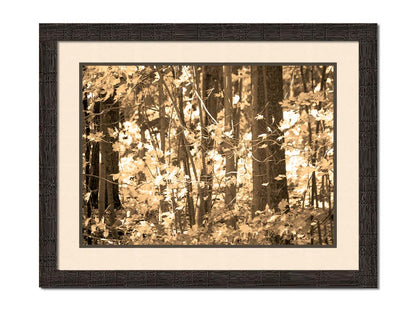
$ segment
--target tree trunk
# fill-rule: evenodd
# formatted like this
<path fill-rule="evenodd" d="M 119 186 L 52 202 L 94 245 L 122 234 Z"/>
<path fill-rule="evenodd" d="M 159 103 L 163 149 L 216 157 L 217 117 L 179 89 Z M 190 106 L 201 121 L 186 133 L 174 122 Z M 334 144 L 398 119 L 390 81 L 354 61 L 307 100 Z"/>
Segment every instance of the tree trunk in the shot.
<path fill-rule="evenodd" d="M 304 71 L 304 66 L 300 66 L 301 77 L 302 81 L 303 89 L 306 94 L 307 91 L 307 84 L 306 73 Z"/>
<path fill-rule="evenodd" d="M 268 139 L 273 142 L 268 144 L 269 155 L 269 182 L 268 187 L 270 190 L 269 207 L 277 211 L 279 203 L 283 200 L 289 201 L 286 173 L 285 149 L 281 147 L 284 143 L 284 133 L 279 130 L 280 123 L 283 119 L 283 111 L 280 102 L 283 101 L 283 85 L 282 66 L 265 66 L 266 70 L 267 100 L 268 106 L 267 122 L 273 130 L 273 133 L 269 134 Z"/>
<path fill-rule="evenodd" d="M 106 209 L 108 209 L 108 224 L 111 225 L 115 222 L 115 210 L 121 206 L 119 196 L 118 183 L 116 182 L 112 183 L 114 174 L 119 174 L 119 168 L 118 163 L 119 153 L 114 151 L 113 150 L 112 145 L 116 140 L 112 133 L 117 131 L 119 120 L 119 111 L 118 104 L 114 102 L 114 98 L 112 97 L 103 102 L 100 102 L 100 130 L 103 134 L 103 140 L 100 141 L 99 146 L 100 150 L 99 159 L 100 166 L 99 171 L 99 184 L 98 199 L 99 217 L 102 218 L 106 213 Z"/>
<path fill-rule="evenodd" d="M 266 124 L 270 124 L 270 119 L 269 114 L 270 115 L 269 109 L 270 105 L 268 93 L 267 74 L 267 66 L 259 66 L 259 94 L 261 99 L 262 97 L 264 104 L 264 119 L 266 120 Z M 271 154 L 269 146 L 270 142 L 260 144 L 262 145 L 266 144 L 268 148 L 265 148 L 265 162 L 266 172 L 267 178 L 265 182 L 267 184 L 266 189 L 267 198 L 267 202 L 270 208 L 271 197 L 270 178 Z"/>
<path fill-rule="evenodd" d="M 261 98 L 259 92 L 260 89 L 259 84 L 259 66 L 251 66 L 251 86 L 252 104 L 251 104 L 253 120 L 252 121 L 252 157 L 253 179 L 253 189 L 252 212 L 252 216 L 254 216 L 256 211 L 264 210 L 267 203 L 267 194 L 266 187 L 262 184 L 267 183 L 267 175 L 265 163 L 266 153 L 265 149 L 259 147 L 262 145 L 259 136 L 266 133 L 267 129 L 264 117 L 264 98 Z M 261 95 L 264 95 L 263 91 Z"/>
<path fill-rule="evenodd" d="M 182 163 L 185 175 L 189 177 L 186 186 L 187 190 L 186 195 L 187 209 L 190 221 L 190 226 L 194 225 L 196 222 L 199 227 L 202 223 L 202 215 L 199 210 L 200 206 L 195 209 L 194 201 L 192 195 L 193 191 L 192 184 L 192 178 L 190 165 L 190 161 L 189 156 L 187 150 L 189 144 L 186 139 L 184 133 L 184 131 L 181 126 L 178 132 L 179 143 L 178 146 L 178 159 Z M 182 85 L 176 91 L 177 93 L 178 107 L 180 123 L 185 126 L 186 126 L 183 109 L 184 110 L 183 102 Z M 198 179 L 197 175 L 193 178 Z"/>
<path fill-rule="evenodd" d="M 110 97 L 107 104 L 109 109 L 108 116 L 108 123 L 106 126 L 106 131 L 107 136 L 105 136 L 109 143 L 106 147 L 108 156 L 106 157 L 107 163 L 107 167 L 106 172 L 108 181 L 114 181 L 113 176 L 119 174 L 119 152 L 113 150 L 112 146 L 118 139 L 120 116 L 119 106 L 118 102 L 114 102 L 114 97 Z M 107 202 L 107 206 L 110 210 L 109 217 L 110 215 L 109 222 L 110 225 L 114 224 L 115 220 L 115 211 L 121 207 L 121 204 L 119 196 L 119 186 L 117 182 L 113 183 L 107 181 L 108 187 L 107 185 L 108 195 Z"/>
<path fill-rule="evenodd" d="M 91 147 L 90 154 L 90 172 L 91 176 L 88 182 L 89 184 L 89 188 L 91 192 L 90 201 L 92 207 L 97 208 L 98 206 L 98 200 L 99 178 L 99 172 L 100 162 L 99 158 L 100 150 L 99 143 L 95 141 L 92 141 L 89 143 Z M 94 115 L 95 115 L 90 124 L 90 130 L 94 131 L 98 131 L 100 126 L 100 116 L 96 114 L 100 114 L 100 104 L 97 102 L 94 103 L 93 111 Z"/>
<path fill-rule="evenodd" d="M 232 94 L 231 66 L 223 66 L 224 82 L 224 105 L 225 109 L 224 128 L 226 135 L 224 144 L 226 161 L 226 176 L 225 199 L 225 206 L 231 209 L 236 200 L 236 171 L 234 155 L 234 150 L 235 146 L 234 142 L 235 134 L 235 130 L 233 126 L 233 108 L 232 103 L 233 99 Z"/>
<path fill-rule="evenodd" d="M 311 163 L 315 168 L 318 158 L 318 139 L 320 128 L 321 121 L 315 121 L 315 138 L 313 147 L 312 145 L 312 130 L 310 127 L 310 122 L 309 124 L 311 151 L 312 149 Z M 317 209 L 319 205 L 318 190 L 317 183 L 316 170 L 312 172 L 312 205 Z M 321 74 L 320 91 L 325 91 L 326 85 L 326 65 L 324 65 Z M 314 69 L 313 65 L 311 69 L 312 85 L 313 85 Z M 321 108 L 322 103 L 319 103 L 317 108 L 318 112 Z"/>
<path fill-rule="evenodd" d="M 91 176 L 90 177 L 91 171 L 91 144 L 88 139 L 88 137 L 90 134 L 90 123 L 88 120 L 89 115 L 87 111 L 88 109 L 88 99 L 85 97 L 83 100 L 84 119 L 83 120 L 85 132 L 84 132 L 86 139 L 83 143 L 83 152 L 85 156 L 85 194 L 89 193 L 90 194 L 87 201 L 84 200 L 83 210 L 87 210 L 83 213 L 86 215 L 87 219 L 92 217 L 92 213 L 93 207 L 91 201 L 91 189 L 89 188 L 90 184 Z M 90 223 L 88 222 L 87 230 L 86 231 L 87 235 L 86 239 L 87 245 L 91 245 L 92 243 Z"/>
<path fill-rule="evenodd" d="M 221 69 L 219 66 L 203 66 L 202 92 L 201 96 L 204 101 L 205 107 L 202 107 L 201 114 L 201 127 L 202 131 L 201 148 L 203 156 L 203 161 L 201 173 L 201 181 L 204 182 L 204 187 L 200 193 L 200 198 L 201 214 L 208 214 L 211 210 L 212 205 L 213 177 L 213 160 L 206 156 L 208 152 L 214 148 L 214 140 L 212 139 L 208 128 L 216 123 L 219 98 L 214 95 L 219 93 L 219 77 Z"/>
<path fill-rule="evenodd" d="M 163 167 L 165 164 L 166 138 L 166 125 L 165 110 L 163 92 L 163 83 L 162 81 L 163 77 L 159 77 L 158 88 L 158 94 L 159 116 L 159 125 L 160 143 L 160 147 L 162 154 L 159 160 Z M 159 204 L 160 205 L 159 218 L 161 218 L 161 213 L 168 211 L 168 208 L 164 193 L 167 186 L 161 185 L 159 190 L 162 197 Z M 163 175 L 167 172 L 163 168 L 160 173 Z"/>
<path fill-rule="evenodd" d="M 234 105 L 233 103 L 233 126 L 235 130 L 234 141 L 234 146 L 238 149 L 239 142 L 240 138 L 240 114 L 241 116 L 240 104 L 242 97 L 242 79 L 240 78 L 235 80 L 233 84 L 233 90 L 235 95 L 238 95 L 239 99 L 237 103 Z M 237 77 L 239 72 L 240 66 L 233 66 L 233 72 Z M 235 155 L 235 171 L 238 172 L 238 163 L 239 159 L 238 155 Z M 238 193 L 238 183 L 236 186 L 236 193 Z"/>
<path fill-rule="evenodd" d="M 98 200 L 98 216 L 100 220 L 104 217 L 105 213 L 106 205 L 106 182 L 105 180 L 107 176 L 106 172 L 106 168 L 104 160 L 105 156 L 106 143 L 104 141 L 100 141 L 99 146 L 99 177 Z M 104 131 L 105 125 L 105 118 L 106 114 L 102 114 L 100 117 L 100 132 Z M 103 111 L 105 108 L 105 103 L 100 101 L 100 111 Z"/>
<path fill-rule="evenodd" d="M 117 140 L 118 142 L 119 124 L 120 122 L 124 122 L 120 119 L 120 108 L 119 103 L 114 101 L 114 97 L 110 97 L 108 101 L 109 111 L 107 130 L 108 135 L 108 139 L 110 143 L 108 147 L 108 151 L 109 155 L 108 160 L 108 167 L 107 172 L 108 180 L 113 181 L 113 175 L 119 173 L 119 168 L 118 164 L 119 160 L 119 152 L 113 151 L 113 145 Z M 113 210 L 120 209 L 121 205 L 119 193 L 118 184 L 114 183 L 112 187 L 113 196 L 112 196 L 114 204 Z M 110 135 L 109 131 L 117 134 L 114 135 Z"/>
<path fill-rule="evenodd" d="M 312 126 L 310 120 L 310 110 L 311 110 L 310 106 L 305 106 L 305 111 L 307 112 L 308 116 L 308 130 L 309 150 L 313 152 L 311 152 L 309 157 L 312 164 L 313 166 L 315 162 L 314 157 L 314 150 L 312 138 Z M 311 190 L 309 198 L 309 203 L 310 207 L 316 207 L 317 205 L 317 195 L 316 178 L 315 171 L 313 171 L 311 177 Z M 302 81 L 303 83 L 303 88 L 305 93 L 308 92 L 307 86 L 306 75 L 307 73 L 305 68 L 305 73 L 303 70 L 303 66 L 300 67 Z M 311 89 L 313 92 L 312 72 L 309 72 L 312 74 L 310 75 L 311 81 Z M 309 181 L 309 176 L 308 178 L 308 183 Z"/>

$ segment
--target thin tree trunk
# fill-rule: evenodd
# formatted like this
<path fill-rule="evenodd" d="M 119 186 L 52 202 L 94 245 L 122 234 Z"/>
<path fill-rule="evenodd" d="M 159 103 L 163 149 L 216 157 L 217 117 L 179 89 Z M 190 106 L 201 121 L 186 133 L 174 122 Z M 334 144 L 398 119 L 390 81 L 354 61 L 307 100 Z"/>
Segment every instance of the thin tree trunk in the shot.
<path fill-rule="evenodd" d="M 206 65 L 202 69 L 202 90 L 203 90 L 200 94 L 201 99 L 198 100 L 200 115 L 199 115 L 201 130 L 201 139 L 200 137 L 201 145 L 201 158 L 202 166 L 200 175 L 201 179 L 201 190 L 199 194 L 199 203 L 200 207 L 199 212 L 197 218 L 197 223 L 199 226 L 202 222 L 202 216 L 208 212 L 208 183 L 209 179 L 206 160 L 206 155 L 209 149 L 209 143 L 208 141 L 209 133 L 207 129 L 207 120 L 206 118 L 207 114 L 203 106 L 206 104 L 201 102 L 205 100 L 204 93 L 205 80 L 207 79 L 206 74 Z M 198 86 L 196 84 L 196 89 Z"/>
<path fill-rule="evenodd" d="M 187 210 L 189 215 L 190 221 L 190 227 L 196 223 L 197 223 L 199 227 L 202 223 L 202 217 L 198 208 L 195 209 L 194 200 L 192 195 L 193 191 L 192 182 L 192 177 L 189 158 L 190 156 L 187 149 L 189 149 L 187 141 L 184 134 L 184 131 L 181 127 L 179 130 L 179 138 L 180 144 L 178 144 L 178 156 L 183 165 L 185 175 L 189 177 L 186 184 L 187 190 L 186 194 L 187 202 Z M 177 94 L 178 106 L 179 116 L 178 116 L 183 126 L 186 126 L 183 109 L 184 109 L 183 100 L 182 87 L 180 87 L 176 90 Z M 195 176 L 194 178 L 196 179 L 199 177 Z M 196 222 L 201 221 L 201 224 Z"/>
<path fill-rule="evenodd" d="M 100 220 L 104 217 L 106 205 L 106 183 L 104 179 L 107 177 L 106 171 L 106 167 L 104 162 L 105 152 L 105 142 L 100 141 L 99 146 L 99 177 L 98 200 L 98 216 Z M 105 122 L 105 117 L 104 119 L 105 114 L 100 115 L 100 131 L 103 131 Z M 106 105 L 102 102 L 100 102 L 100 111 L 103 111 Z"/>
<path fill-rule="evenodd" d="M 317 120 L 315 124 L 316 124 L 316 133 L 315 148 L 314 152 L 315 162 L 315 164 L 319 156 L 319 143 L 318 141 L 319 133 L 324 130 L 324 121 Z M 323 64 L 321 74 L 320 88 L 320 91 L 325 93 L 326 87 L 326 72 L 327 66 Z M 325 200 L 321 195 L 321 200 L 323 208 L 325 208 Z M 319 101 L 318 107 L 318 111 L 320 111 L 322 107 L 322 103 L 320 102 Z M 325 189 L 323 185 L 321 185 L 321 189 Z M 322 179 L 322 184 L 323 182 L 323 177 Z M 319 204 L 319 199 L 318 202 Z"/>
<path fill-rule="evenodd" d="M 107 139 L 106 139 L 109 143 L 107 147 L 108 151 L 108 156 L 107 179 L 113 182 L 113 175 L 119 174 L 119 152 L 113 150 L 112 145 L 118 141 L 119 125 L 122 121 L 120 118 L 120 114 L 119 103 L 115 101 L 112 95 L 107 102 L 107 107 L 109 108 L 108 117 L 108 124 L 105 131 Z M 113 210 L 120 209 L 121 205 L 119 194 L 119 186 L 117 183 L 111 185 L 112 189 L 112 200 L 113 204 L 110 209 Z M 110 132 L 117 133 L 110 136 Z"/>
<path fill-rule="evenodd" d="M 309 106 L 305 106 L 305 111 L 307 112 L 308 116 L 308 139 L 309 143 L 310 159 L 310 160 L 313 166 L 316 161 L 314 159 L 314 150 L 312 138 L 312 126 L 310 120 L 310 108 Z M 317 207 L 317 193 L 316 180 L 315 171 L 313 171 L 311 177 L 311 190 L 309 198 L 309 203 L 310 207 Z M 308 92 L 307 86 L 306 75 L 303 70 L 303 66 L 300 67 L 300 68 L 303 87 L 305 93 Z M 311 88 L 313 91 L 313 82 L 311 82 Z M 312 81 L 312 72 L 310 72 L 310 76 Z"/>
<path fill-rule="evenodd" d="M 160 147 L 162 154 L 159 160 L 163 167 L 165 164 L 166 136 L 166 125 L 165 110 L 163 92 L 163 84 L 161 80 L 164 77 L 159 77 L 158 88 L 158 94 L 159 116 L 159 125 L 160 143 Z M 168 209 L 167 204 L 165 200 L 165 196 L 164 193 L 166 189 L 165 184 L 159 187 L 161 199 L 159 204 L 160 208 L 159 215 L 169 210 Z M 160 173 L 163 175 L 167 172 L 163 168 Z"/>
<path fill-rule="evenodd" d="M 234 94 L 238 96 L 239 100 L 238 101 L 235 105 L 233 103 L 233 126 L 235 130 L 234 143 L 235 147 L 238 148 L 238 146 L 240 138 L 240 114 L 241 116 L 240 104 L 242 97 L 242 79 L 240 78 L 234 82 L 233 86 Z M 237 77 L 240 66 L 234 66 L 233 68 L 233 72 Z M 239 159 L 237 155 L 235 157 L 235 164 L 236 170 L 238 173 L 238 163 Z M 238 193 L 238 185 L 235 187 L 237 188 L 236 192 Z"/>
<path fill-rule="evenodd" d="M 294 96 L 294 80 L 295 74 L 294 76 L 295 71 L 295 67 L 293 67 L 291 72 L 291 76 L 289 86 L 289 98 L 293 98 Z"/>
<path fill-rule="evenodd" d="M 326 73 L 327 66 L 325 65 L 322 66 L 321 76 L 321 80 L 320 89 L 321 91 L 325 91 L 326 89 L 326 82 L 327 78 Z"/>
<path fill-rule="evenodd" d="M 178 132 L 179 138 L 181 140 L 184 142 L 184 149 L 186 153 L 186 157 L 192 166 L 193 173 L 196 180 L 198 179 L 196 167 L 190 151 L 189 144 L 185 137 L 183 130 L 186 126 L 185 120 L 184 119 L 183 106 L 182 91 L 181 87 L 179 93 L 177 90 L 177 97 L 172 96 L 170 90 L 162 78 L 163 85 L 167 92 L 170 99 L 172 105 L 179 119 L 179 126 L 180 128 Z M 163 75 L 158 71 L 160 78 Z M 182 108 L 178 108 L 177 102 Z M 187 184 L 192 186 L 191 181 Z M 200 191 L 198 185 L 198 192 Z M 193 200 L 192 203 L 193 206 Z M 180 149 L 178 152 L 179 153 Z M 191 208 L 193 207 L 188 207 Z"/>
<path fill-rule="evenodd" d="M 329 174 L 325 175 L 327 176 L 327 184 L 326 182 L 327 186 L 327 191 L 328 205 L 328 209 L 330 210 L 332 209 L 331 196 L 331 183 L 329 178 Z"/>
<path fill-rule="evenodd" d="M 225 108 L 224 129 L 226 133 L 225 143 L 226 171 L 225 203 L 227 208 L 231 209 L 236 199 L 236 171 L 234 155 L 234 142 L 235 130 L 233 126 L 232 88 L 231 71 L 231 66 L 223 66 L 224 82 L 224 106 Z"/>
<path fill-rule="evenodd" d="M 302 81 L 303 87 L 304 92 L 306 93 L 308 88 L 307 87 L 307 81 L 305 76 L 306 74 L 304 72 L 304 66 L 300 66 L 301 77 Z"/>
<path fill-rule="evenodd" d="M 86 139 L 83 145 L 83 150 L 85 157 L 85 194 L 89 193 L 88 199 L 83 206 L 86 211 L 85 216 L 86 214 L 87 219 L 92 217 L 92 213 L 93 207 L 91 201 L 91 189 L 89 188 L 90 184 L 91 176 L 90 178 L 92 164 L 91 163 L 91 144 L 88 139 L 88 137 L 90 134 L 90 122 L 87 121 L 89 116 L 87 112 L 88 108 L 88 100 L 86 97 L 83 99 L 84 119 L 84 123 L 85 135 Z M 87 235 L 86 239 L 87 245 L 91 245 L 92 243 L 91 233 L 90 222 L 88 222 L 86 231 Z"/>
<path fill-rule="evenodd" d="M 113 190 L 114 184 L 113 184 L 106 182 L 107 192 L 107 208 L 109 211 L 109 215 L 108 222 L 110 226 L 114 224 L 115 222 L 115 209 L 114 204 L 115 206 Z"/>
<path fill-rule="evenodd" d="M 99 158 L 100 150 L 99 142 L 94 141 L 90 142 L 91 148 L 90 155 L 91 153 L 90 161 L 91 165 L 90 170 L 90 174 L 93 176 L 89 180 L 89 188 L 91 192 L 90 201 L 92 207 L 97 208 L 98 206 L 99 173 L 100 162 Z M 90 129 L 93 131 L 98 131 L 100 126 L 100 116 L 97 116 L 98 113 L 100 113 L 100 104 L 97 102 L 94 103 L 93 111 L 94 115 L 95 115 L 90 124 Z"/>
<path fill-rule="evenodd" d="M 321 187 L 320 191 L 319 198 L 322 204 L 322 208 L 325 209 L 325 178 L 326 178 L 324 174 L 321 179 Z"/>
<path fill-rule="evenodd" d="M 320 131 L 320 122 L 318 119 L 315 123 L 315 138 L 313 147 L 311 146 L 311 150 L 313 150 L 312 157 L 312 164 L 315 168 L 318 159 L 319 145 L 318 138 Z M 312 203 L 317 209 L 319 206 L 318 190 L 317 183 L 316 170 L 312 172 Z M 326 65 L 324 65 L 322 69 L 320 87 L 320 91 L 324 91 L 326 87 L 325 83 L 326 79 L 325 72 L 326 74 Z M 313 85 L 313 76 L 314 78 L 313 72 L 314 66 L 312 66 L 311 71 L 312 81 Z M 312 129 L 310 128 L 310 145 L 312 141 Z M 319 103 L 317 108 L 318 112 L 321 108 L 322 103 Z M 309 128 L 310 124 L 309 122 Z"/>
<path fill-rule="evenodd" d="M 322 241 L 321 227 L 319 219 L 317 222 L 318 236 L 319 241 L 319 245 L 322 245 L 323 244 Z"/>
<path fill-rule="evenodd" d="M 263 88 L 264 108 L 264 117 L 266 121 L 266 124 L 269 124 L 271 119 L 270 114 L 270 105 L 268 93 L 267 72 L 266 74 L 267 68 L 266 66 L 260 66 L 259 69 L 259 73 L 261 72 L 260 76 L 259 83 L 260 88 Z M 265 163 L 267 179 L 266 181 L 267 185 L 266 188 L 267 198 L 267 202 L 271 209 L 271 190 L 270 186 L 271 162 L 271 152 L 268 146 L 265 150 Z M 261 92 L 258 94 L 262 94 Z"/>
<path fill-rule="evenodd" d="M 314 66 L 312 66 L 310 67 L 310 71 L 311 87 L 311 91 L 314 92 L 315 88 L 314 72 Z"/>

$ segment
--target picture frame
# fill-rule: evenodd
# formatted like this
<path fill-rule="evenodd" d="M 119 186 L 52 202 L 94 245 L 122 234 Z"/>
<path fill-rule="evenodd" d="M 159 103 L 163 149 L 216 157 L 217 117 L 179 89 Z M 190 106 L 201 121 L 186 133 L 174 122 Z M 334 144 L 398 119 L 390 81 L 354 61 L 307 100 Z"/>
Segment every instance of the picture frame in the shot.
<path fill-rule="evenodd" d="M 39 286 L 45 288 L 89 288 L 93 287 L 106 288 L 283 288 L 287 287 L 308 288 L 374 288 L 378 286 L 378 261 L 377 192 L 378 188 L 377 139 L 377 111 L 378 73 L 377 24 L 372 24 L 40 24 L 39 33 L 40 133 L 40 164 L 39 259 Z M 96 41 L 113 42 L 263 42 L 358 42 L 359 60 L 359 139 L 358 143 L 359 155 L 359 244 L 359 270 L 353 270 L 206 270 L 163 270 L 158 269 L 146 270 L 58 270 L 58 246 L 59 242 L 58 227 L 58 173 L 60 164 L 58 162 L 58 91 L 59 55 L 58 42 L 92 42 Z"/>

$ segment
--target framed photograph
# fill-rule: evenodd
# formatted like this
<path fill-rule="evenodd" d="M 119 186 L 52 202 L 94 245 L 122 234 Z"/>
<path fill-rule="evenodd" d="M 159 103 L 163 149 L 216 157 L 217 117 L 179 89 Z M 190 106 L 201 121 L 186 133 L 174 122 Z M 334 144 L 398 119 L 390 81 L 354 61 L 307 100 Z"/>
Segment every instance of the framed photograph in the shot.
<path fill-rule="evenodd" d="M 295 287 L 310 288 L 351 287 L 360 288 L 377 287 L 377 24 L 40 24 L 40 286 L 47 288 L 82 287 L 144 288 L 149 287 L 168 288 Z"/>

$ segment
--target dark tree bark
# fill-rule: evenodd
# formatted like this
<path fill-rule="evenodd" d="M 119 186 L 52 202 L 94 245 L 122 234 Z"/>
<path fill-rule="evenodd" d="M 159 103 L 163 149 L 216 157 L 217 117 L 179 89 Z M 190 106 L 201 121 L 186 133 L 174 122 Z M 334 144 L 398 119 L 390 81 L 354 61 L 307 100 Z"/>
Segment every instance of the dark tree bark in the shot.
<path fill-rule="evenodd" d="M 322 66 L 321 77 L 320 90 L 323 91 L 327 90 L 326 89 L 326 84 L 327 76 L 326 74 L 327 66 L 325 65 Z"/>
<path fill-rule="evenodd" d="M 188 152 L 189 148 L 189 144 L 185 137 L 184 132 L 183 126 L 186 126 L 184 115 L 183 95 L 182 90 L 182 85 L 176 90 L 177 96 L 179 117 L 181 126 L 178 130 L 178 137 L 179 141 L 178 148 L 178 159 L 182 164 L 184 171 L 185 175 L 189 177 L 185 187 L 187 187 L 186 198 L 188 215 L 189 215 L 190 226 L 196 224 L 200 226 L 202 222 L 202 216 L 199 209 L 201 207 L 195 207 L 194 200 L 192 195 L 193 191 L 191 175 L 191 163 L 190 156 Z M 195 176 L 195 180 L 199 177 Z M 201 221 L 201 223 L 198 222 Z"/>
<path fill-rule="evenodd" d="M 303 91 L 306 92 L 307 92 L 307 84 L 306 73 L 304 71 L 304 66 L 300 66 L 301 77 L 303 86 Z"/>
<path fill-rule="evenodd" d="M 90 187 L 91 173 L 91 144 L 87 138 L 83 145 L 83 152 L 85 156 L 85 194 L 89 193 L 88 199 L 85 203 L 84 208 L 86 211 L 84 213 L 88 219 L 92 217 L 93 208 L 91 200 L 91 191 Z M 85 134 L 86 138 L 90 135 L 90 123 L 88 120 L 89 115 L 87 111 L 88 109 L 88 100 L 85 96 L 83 100 L 84 120 L 84 124 Z M 86 241 L 88 245 L 92 244 L 91 230 L 90 226 L 87 226 L 87 234 Z"/>
<path fill-rule="evenodd" d="M 273 131 L 268 137 L 270 143 L 268 144 L 269 156 L 268 162 L 269 164 L 269 182 L 268 187 L 270 191 L 269 202 L 269 206 L 271 209 L 278 210 L 278 204 L 283 200 L 289 201 L 286 173 L 285 149 L 281 146 L 284 144 L 284 136 L 283 132 L 279 130 L 279 125 L 283 118 L 283 111 L 280 103 L 283 99 L 283 85 L 282 66 L 265 66 L 266 75 L 267 97 L 267 122 Z"/>
<path fill-rule="evenodd" d="M 98 200 L 98 216 L 100 220 L 104 217 L 105 213 L 106 205 L 106 177 L 107 177 L 105 161 L 105 156 L 107 153 L 107 145 L 109 144 L 101 140 L 99 144 L 99 177 Z M 102 114 L 100 117 L 100 131 L 104 132 L 106 120 L 106 114 Z M 100 102 L 100 110 L 102 113 L 106 107 L 104 102 Z"/>
<path fill-rule="evenodd" d="M 242 79 L 236 79 L 233 84 L 233 91 L 235 95 L 238 95 L 239 99 L 238 103 L 234 104 L 233 105 L 233 126 L 235 130 L 234 140 L 234 144 L 237 149 L 239 147 L 238 146 L 240 138 L 240 117 L 241 113 L 240 106 L 240 102 L 242 98 Z M 237 76 L 238 76 L 239 69 L 242 68 L 239 66 L 233 66 L 233 74 Z M 238 171 L 238 162 L 239 158 L 236 154 L 235 157 L 235 166 L 237 173 Z M 236 185 L 236 190 L 238 193 L 238 185 Z"/>
<path fill-rule="evenodd" d="M 117 132 L 119 121 L 119 106 L 111 95 L 107 100 L 100 102 L 100 130 L 103 134 L 103 140 L 100 141 L 99 146 L 100 150 L 99 161 L 99 180 L 98 203 L 99 217 L 102 218 L 106 213 L 108 216 L 108 224 L 113 225 L 115 221 L 115 210 L 121 206 L 119 195 L 118 182 L 113 182 L 113 175 L 119 173 L 119 168 L 118 164 L 119 158 L 119 153 L 114 151 L 113 150 L 112 146 L 116 139 L 112 133 Z"/>
<path fill-rule="evenodd" d="M 311 177 L 311 189 L 309 199 L 309 205 L 312 207 L 317 207 L 317 191 L 316 176 L 315 171 L 313 171 Z M 310 120 L 308 120 L 308 134 L 309 148 L 312 152 L 310 156 L 310 160 L 312 165 L 316 164 L 315 155 L 315 150 L 313 144 L 312 135 L 313 129 L 312 131 L 312 126 Z M 303 84 L 304 92 L 308 92 L 307 83 L 306 73 L 303 70 L 303 66 L 302 65 L 300 69 L 301 71 L 301 75 Z M 307 113 L 309 119 L 310 113 L 310 108 L 309 106 L 305 106 L 305 110 Z M 311 82 L 311 90 L 313 90 L 312 73 L 312 71 L 310 71 L 311 75 L 310 74 Z"/>
<path fill-rule="evenodd" d="M 316 166 L 317 161 L 320 156 L 318 147 L 319 147 L 319 143 L 318 140 L 319 134 L 323 129 L 323 121 L 318 120 L 315 122 L 316 132 L 315 130 L 316 135 L 314 145 L 314 161 L 313 165 Z M 326 90 L 326 71 L 327 67 L 325 64 L 323 67 L 322 65 L 321 76 L 320 87 L 320 91 L 323 92 Z M 317 181 L 315 170 L 313 173 L 313 181 L 315 181 L 315 187 L 316 196 L 315 194 L 316 200 L 317 202 L 321 201 L 322 203 L 322 207 L 325 208 L 325 199 L 323 195 L 321 190 L 320 195 L 318 198 L 317 189 Z M 318 111 L 322 109 L 322 104 L 323 103 L 319 102 L 317 107 Z M 322 191 L 324 188 L 324 181 L 322 176 L 321 189 Z"/>
<path fill-rule="evenodd" d="M 263 88 L 259 88 L 260 83 L 259 74 L 259 66 L 251 66 L 251 89 L 252 101 L 251 105 L 253 118 L 252 123 L 252 157 L 253 179 L 253 189 L 252 212 L 252 216 L 254 216 L 256 211 L 264 210 L 267 203 L 267 192 L 266 187 L 262 184 L 267 183 L 267 174 L 265 162 L 266 156 L 266 151 L 264 148 L 260 148 L 261 144 L 261 140 L 259 136 L 267 132 L 267 128 L 264 116 L 265 112 L 264 99 L 264 92 L 259 92 Z"/>
<path fill-rule="evenodd" d="M 319 156 L 318 154 L 319 150 L 318 151 L 319 144 L 318 139 L 320 131 L 321 125 L 321 121 L 315 121 L 315 139 L 312 147 L 312 131 L 310 123 L 308 124 L 310 133 L 310 147 L 312 151 L 311 160 L 312 165 L 315 167 Z M 318 208 L 319 204 L 318 190 L 317 183 L 316 170 L 312 172 L 311 182 L 312 192 L 312 196 L 311 200 L 312 204 L 315 208 Z M 324 65 L 321 72 L 320 91 L 325 91 L 326 87 L 326 65 Z M 314 84 L 314 66 L 311 67 L 312 87 Z M 318 103 L 317 109 L 320 110 L 323 103 Z"/>
<path fill-rule="evenodd" d="M 225 151 L 226 163 L 226 176 L 225 199 L 225 206 L 231 209 L 236 200 L 236 184 L 234 180 L 236 179 L 236 170 L 234 154 L 235 144 L 234 145 L 235 130 L 233 124 L 233 108 L 232 103 L 233 99 L 232 92 L 231 66 L 223 66 L 224 84 L 224 106 L 225 110 L 224 127 L 225 132 L 231 134 L 225 137 L 224 147 Z"/>
<path fill-rule="evenodd" d="M 107 177 L 107 180 L 114 182 L 113 175 L 119 174 L 119 152 L 113 150 L 112 146 L 118 139 L 120 116 L 119 103 L 115 101 L 113 97 L 110 97 L 109 102 L 109 108 L 110 108 L 108 116 L 107 139 L 109 140 L 108 149 Z M 119 196 L 119 187 L 118 183 L 113 183 L 107 182 L 107 191 L 108 189 L 107 198 L 108 206 L 107 206 L 110 210 L 109 217 L 109 221 L 110 225 L 113 225 L 115 221 L 115 211 L 121 207 L 121 204 Z M 110 132 L 118 134 L 111 134 Z"/>
<path fill-rule="evenodd" d="M 166 129 L 167 131 L 166 123 L 165 110 L 163 90 L 163 83 L 162 81 L 163 77 L 159 77 L 158 88 L 158 95 L 159 117 L 159 122 L 160 144 L 160 148 L 162 152 L 162 157 L 161 155 L 160 162 L 164 165 L 165 163 L 166 139 Z M 160 210 L 159 214 L 168 211 L 168 207 L 167 203 L 164 198 L 165 198 L 164 192 L 167 186 L 163 185 L 160 188 L 160 194 L 163 198 L 160 201 Z M 166 170 L 162 169 L 161 172 L 162 175 L 166 173 Z"/>
<path fill-rule="evenodd" d="M 218 104 L 219 98 L 214 95 L 219 93 L 219 88 L 221 67 L 217 66 L 203 66 L 202 93 L 202 99 L 204 100 L 205 108 L 201 106 L 201 123 L 202 133 L 201 146 L 203 158 L 203 167 L 201 171 L 201 181 L 204 182 L 204 187 L 201 191 L 200 196 L 201 214 L 208 214 L 211 210 L 212 205 L 213 177 L 213 160 L 205 156 L 207 152 L 213 149 L 214 145 L 214 141 L 211 137 L 211 135 L 208 130 L 208 127 L 214 125 L 217 119 L 217 114 L 219 103 Z"/>
<path fill-rule="evenodd" d="M 90 179 L 88 180 L 89 188 L 91 192 L 90 201 L 92 207 L 97 208 L 98 206 L 98 199 L 99 177 L 99 143 L 95 141 L 89 141 L 90 149 Z M 95 116 L 94 116 L 89 124 L 90 131 L 98 131 L 100 123 L 100 116 L 98 115 L 100 111 L 100 104 L 96 102 L 93 107 L 93 112 Z"/>
<path fill-rule="evenodd" d="M 270 124 L 270 119 L 271 119 L 269 110 L 270 104 L 268 96 L 267 71 L 267 66 L 259 66 L 259 93 L 260 97 L 264 103 L 264 117 L 266 121 L 266 125 Z M 267 144 L 267 148 L 265 148 L 265 160 L 266 172 L 267 178 L 265 182 L 266 186 L 267 202 L 270 208 L 271 194 L 271 188 L 269 187 L 270 181 L 270 173 L 271 159 L 272 155 L 269 146 L 270 142 L 260 144 L 263 146 Z"/>

